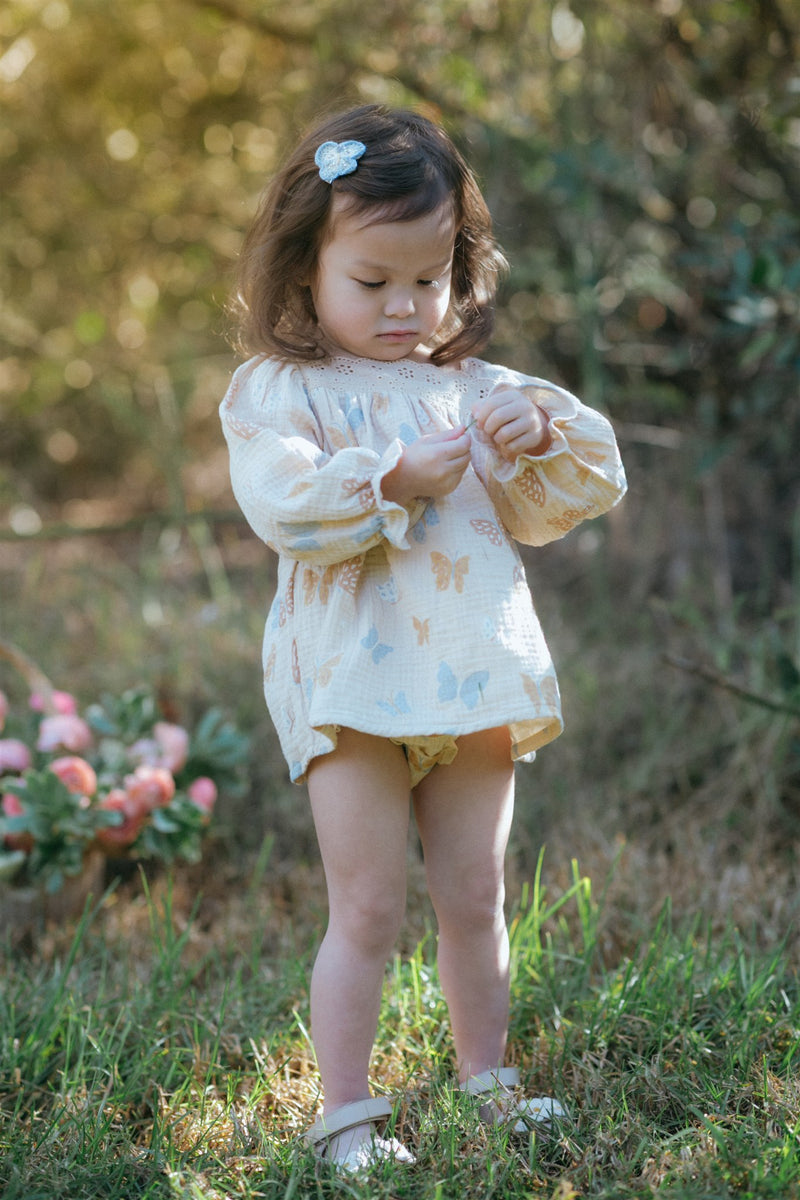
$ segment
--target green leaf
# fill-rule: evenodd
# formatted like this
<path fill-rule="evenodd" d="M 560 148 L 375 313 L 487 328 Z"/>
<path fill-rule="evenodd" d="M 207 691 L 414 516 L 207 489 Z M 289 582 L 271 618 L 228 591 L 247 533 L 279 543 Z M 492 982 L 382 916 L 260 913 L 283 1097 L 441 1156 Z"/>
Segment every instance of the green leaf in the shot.
<path fill-rule="evenodd" d="M 760 361 L 768 354 L 779 338 L 778 332 L 773 329 L 767 329 L 756 335 L 749 343 L 740 356 L 739 365 L 743 367 L 748 367 Z"/>
<path fill-rule="evenodd" d="M 0 849 L 0 881 L 4 881 L 12 879 L 20 870 L 28 857 L 23 851 L 15 850 L 8 850 Z"/>
<path fill-rule="evenodd" d="M 158 808 L 152 811 L 151 818 L 152 826 L 160 832 L 167 833 L 174 833 L 180 831 L 180 824 L 171 817 L 168 809 L 162 808 Z"/>

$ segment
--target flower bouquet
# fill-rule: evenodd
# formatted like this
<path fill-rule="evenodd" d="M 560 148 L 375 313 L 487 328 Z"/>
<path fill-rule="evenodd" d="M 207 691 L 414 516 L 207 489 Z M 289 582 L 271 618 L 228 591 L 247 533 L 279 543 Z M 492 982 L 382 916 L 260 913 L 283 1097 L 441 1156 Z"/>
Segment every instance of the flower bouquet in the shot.
<path fill-rule="evenodd" d="M 27 704 L 14 708 L 0 690 L 0 883 L 57 893 L 84 870 L 87 859 L 120 858 L 198 862 L 204 837 L 219 791 L 232 792 L 243 788 L 242 771 L 248 750 L 247 740 L 214 708 L 205 713 L 193 730 L 163 718 L 151 691 L 138 687 L 89 705 L 82 714 L 72 694 L 55 690 L 22 653 L 0 642 L 0 657 L 11 660 L 33 686 Z"/>

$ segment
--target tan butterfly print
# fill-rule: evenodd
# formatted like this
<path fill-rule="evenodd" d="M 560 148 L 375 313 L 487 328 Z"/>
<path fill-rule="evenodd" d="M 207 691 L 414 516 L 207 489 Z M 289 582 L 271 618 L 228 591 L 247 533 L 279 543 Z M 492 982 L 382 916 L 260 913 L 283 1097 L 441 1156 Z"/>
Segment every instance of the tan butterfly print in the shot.
<path fill-rule="evenodd" d="M 332 678 L 333 668 L 340 662 L 342 655 L 338 654 L 325 662 L 317 669 L 316 678 L 317 685 L 321 687 L 325 687 L 329 685 Z"/>
<path fill-rule="evenodd" d="M 551 675 L 546 675 L 541 682 L 541 693 L 544 703 L 553 709 L 557 709 L 559 704 L 559 689 L 555 678 Z"/>
<path fill-rule="evenodd" d="M 583 520 L 595 511 L 595 505 L 589 504 L 580 509 L 568 509 L 559 517 L 549 518 L 547 523 L 558 530 L 563 533 L 567 533 Z"/>
<path fill-rule="evenodd" d="M 316 595 L 320 604 L 324 606 L 328 603 L 331 587 L 335 578 L 335 567 L 330 565 L 321 574 L 308 567 L 304 568 L 303 577 L 304 602 L 306 606 L 313 603 Z"/>
<path fill-rule="evenodd" d="M 440 591 L 448 590 L 452 582 L 455 592 L 463 593 L 465 578 L 469 571 L 469 555 L 464 555 L 453 561 L 443 554 L 437 551 L 431 551 L 431 568 L 436 578 L 436 588 Z"/>
<path fill-rule="evenodd" d="M 273 644 L 264 668 L 264 672 L 263 676 L 264 682 L 268 682 L 272 679 L 274 672 L 277 654 L 277 650 L 275 644 Z"/>
<path fill-rule="evenodd" d="M 357 556 L 339 564 L 338 571 L 337 586 L 351 596 L 355 595 L 363 563 L 363 556 Z"/>
<path fill-rule="evenodd" d="M 360 480 L 355 477 L 348 477 L 342 481 L 342 489 L 349 498 L 357 494 L 361 508 L 370 509 L 375 506 L 375 496 L 373 488 L 369 480 L 365 479 Z"/>
<path fill-rule="evenodd" d="M 516 482 L 523 495 L 539 507 L 544 507 L 546 500 L 546 491 L 543 483 L 536 469 L 532 466 L 528 466 L 520 475 Z"/>
<path fill-rule="evenodd" d="M 504 541 L 503 533 L 496 522 L 482 518 L 472 518 L 470 523 L 475 530 L 479 535 L 486 536 L 493 545 L 497 546 L 501 546 Z"/>
<path fill-rule="evenodd" d="M 422 619 L 414 615 L 413 622 L 417 637 L 417 644 L 420 645 L 428 644 L 430 635 L 430 619 L 426 618 Z"/>
<path fill-rule="evenodd" d="M 555 678 L 550 675 L 544 677 L 539 684 L 528 674 L 521 673 L 521 677 L 525 691 L 531 701 L 538 706 L 542 704 L 551 709 L 557 709 L 559 699 L 558 688 Z"/>

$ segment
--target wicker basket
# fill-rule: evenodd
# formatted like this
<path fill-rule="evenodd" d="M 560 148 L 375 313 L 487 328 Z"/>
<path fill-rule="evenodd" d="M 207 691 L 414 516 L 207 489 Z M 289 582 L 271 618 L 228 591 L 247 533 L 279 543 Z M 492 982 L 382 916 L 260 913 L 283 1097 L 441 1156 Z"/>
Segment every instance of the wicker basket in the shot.
<path fill-rule="evenodd" d="M 16 886 L 11 882 L 0 882 L 0 936 L 8 938 L 13 946 L 28 937 L 35 937 L 41 934 L 49 923 L 60 924 L 81 915 L 90 899 L 97 902 L 103 894 L 106 862 L 103 852 L 93 848 L 85 855 L 83 869 L 79 875 L 65 877 L 61 888 L 52 894 L 42 886 Z"/>

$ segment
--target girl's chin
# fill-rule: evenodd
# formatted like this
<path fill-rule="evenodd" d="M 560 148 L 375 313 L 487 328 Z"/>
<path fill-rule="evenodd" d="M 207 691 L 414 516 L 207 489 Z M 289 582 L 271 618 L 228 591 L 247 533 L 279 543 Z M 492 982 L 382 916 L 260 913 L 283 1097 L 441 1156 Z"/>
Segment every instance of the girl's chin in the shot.
<path fill-rule="evenodd" d="M 416 360 L 429 357 L 430 351 L 419 339 L 418 333 L 410 334 L 392 334 L 380 335 L 376 340 L 376 350 L 372 351 L 372 356 L 380 358 L 397 359 L 411 358 Z"/>
<path fill-rule="evenodd" d="M 366 347 L 344 346 L 331 339 L 327 340 L 326 349 L 330 355 L 363 358 L 378 361 L 390 362 L 408 359 L 419 362 L 429 361 L 432 352 L 430 347 L 416 340 L 414 336 L 404 337 L 397 335 L 385 335 L 377 338 Z"/>

